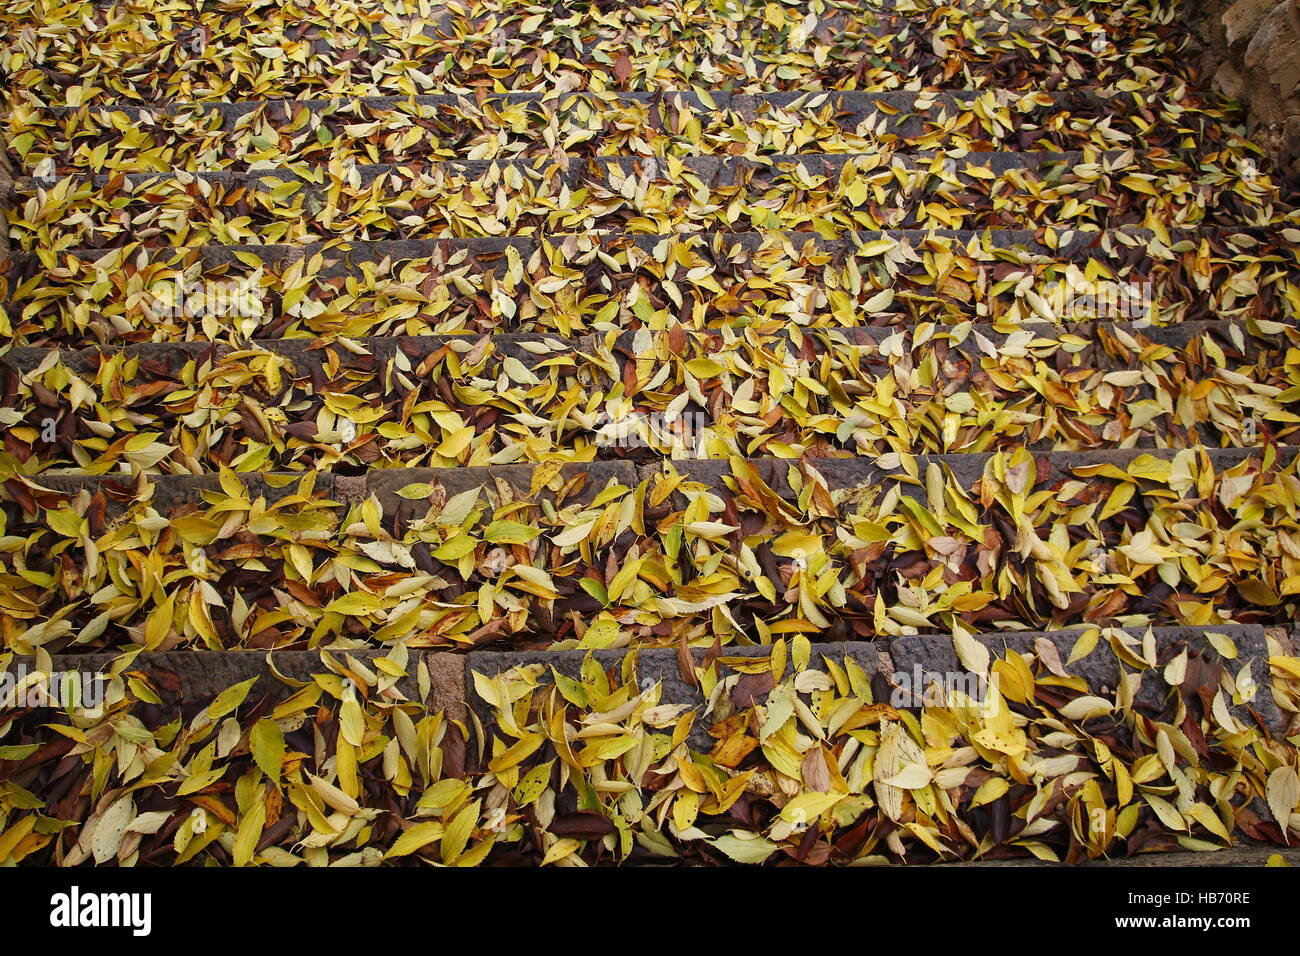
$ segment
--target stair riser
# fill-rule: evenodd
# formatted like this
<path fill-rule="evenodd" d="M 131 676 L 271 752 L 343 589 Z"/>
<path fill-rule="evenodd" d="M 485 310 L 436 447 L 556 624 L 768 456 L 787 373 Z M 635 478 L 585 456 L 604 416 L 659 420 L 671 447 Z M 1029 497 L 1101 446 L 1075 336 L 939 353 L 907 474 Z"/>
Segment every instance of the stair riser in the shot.
<path fill-rule="evenodd" d="M 922 700 L 932 703 L 939 692 L 916 687 L 916 674 L 949 692 L 959 690 L 978 700 L 989 685 L 959 662 L 951 635 L 919 635 L 865 643 L 832 643 L 815 645 L 808 666 L 827 672 L 826 660 L 841 670 L 850 659 L 872 680 L 875 702 L 919 713 Z M 1176 693 L 1159 669 L 1185 649 L 1212 670 L 1225 668 L 1237 684 L 1239 676 L 1252 679 L 1257 689 L 1251 701 L 1231 707 L 1232 715 L 1249 726 L 1262 725 L 1275 735 L 1284 731 L 1288 722 L 1269 692 L 1268 648 L 1262 628 L 1225 626 L 1213 632 L 1231 641 L 1237 656 L 1230 660 L 1222 657 L 1200 628 L 1156 628 L 1152 633 L 1154 655 L 1133 695 L 1138 710 L 1155 720 L 1172 721 Z M 703 713 L 708 703 L 698 687 L 683 675 L 679 652 L 673 648 L 638 649 L 633 664 L 625 650 L 526 652 L 479 651 L 468 654 L 466 669 L 470 705 L 485 723 L 493 721 L 495 709 L 475 691 L 475 673 L 489 679 L 517 668 L 540 668 L 543 684 L 551 680 L 551 668 L 572 680 L 582 680 L 582 663 L 589 654 L 618 680 L 626 667 L 633 671 L 639 687 L 662 683 L 661 702 L 696 707 Z M 1139 633 L 1105 632 L 1092 652 L 1062 669 L 1094 695 L 1113 701 L 1123 673 L 1131 673 L 1144 651 Z M 1011 632 L 975 635 L 994 661 L 1018 654 L 1026 656 L 1033 673 L 1051 677 L 1046 661 L 1059 668 L 1087 631 L 1075 629 L 1042 633 Z M 692 730 L 691 744 L 705 752 L 717 743 L 708 731 L 736 711 L 767 700 L 767 692 L 754 690 L 754 681 L 738 685 L 714 705 L 715 712 L 700 719 Z M 720 677 L 738 672 L 733 665 L 772 654 L 771 646 L 725 648 L 715 666 Z M 692 649 L 691 658 L 694 668 L 710 667 L 705 649 Z M 1001 692 L 1014 696 L 1018 690 L 1007 681 L 999 681 Z M 1182 689 L 1194 699 L 1191 687 Z"/>
<path fill-rule="evenodd" d="M 313 674 L 329 673 L 324 654 L 346 673 L 344 652 L 276 651 L 269 658 L 258 652 L 188 652 L 143 652 L 132 661 L 131 670 L 146 675 L 180 706 L 196 711 L 230 686 L 256 677 L 255 694 L 280 695 L 286 688 L 281 676 L 293 681 L 310 681 Z M 430 705 L 456 714 L 468 701 L 482 720 L 492 722 L 493 710 L 474 690 L 474 673 L 490 679 L 518 667 L 540 666 L 576 680 L 581 678 L 581 663 L 590 654 L 607 672 L 619 674 L 625 665 L 626 651 L 479 651 L 466 655 L 413 651 L 395 689 L 414 700 L 421 694 L 415 675 L 422 665 L 432 677 Z M 818 644 L 809 665 L 820 670 L 826 658 L 839 667 L 851 659 L 869 676 L 885 701 L 900 710 L 920 710 L 910 679 L 917 673 L 937 679 L 974 676 L 958 661 L 950 635 L 921 635 L 871 643 Z M 1219 626 L 1213 632 L 1232 641 L 1238 657 L 1226 662 L 1198 628 L 1158 628 L 1153 631 L 1156 660 L 1164 664 L 1185 648 L 1212 665 L 1226 666 L 1235 676 L 1244 669 L 1261 688 L 1253 701 L 1232 708 L 1233 715 L 1250 723 L 1252 708 L 1274 734 L 1284 729 L 1287 722 L 1268 693 L 1267 646 L 1261 627 Z M 1119 682 L 1120 667 L 1132 669 L 1132 653 L 1123 640 L 1136 641 L 1136 654 L 1142 654 L 1140 634 L 1107 632 L 1095 650 L 1065 672 L 1084 681 L 1089 693 L 1112 696 Z M 678 651 L 666 647 L 639 650 L 634 667 L 638 687 L 662 683 L 661 702 L 702 708 L 706 703 L 697 687 L 683 679 Z M 1044 660 L 1065 661 L 1084 630 L 1043 633 L 976 634 L 995 661 L 1013 652 L 1029 656 L 1035 669 L 1047 670 Z M 105 682 L 112 679 L 116 654 L 55 654 L 50 673 L 101 674 Z M 1145 673 L 1135 700 L 1157 720 L 1168 705 L 1170 689 L 1157 670 Z M 727 664 L 770 655 L 771 647 L 727 648 L 717 666 L 721 676 L 732 671 Z M 383 652 L 352 648 L 345 656 L 372 670 Z M 693 731 L 692 744 L 707 750 L 712 746 L 708 717 Z M 10 660 L 8 671 L 33 673 L 41 667 L 35 657 L 19 657 Z M 702 649 L 691 653 L 694 667 L 710 667 Z M 729 701 L 732 707 L 746 707 L 752 698 L 742 696 Z M 759 691 L 751 700 L 763 703 L 768 694 Z M 1056 649 L 1054 660 L 1044 644 Z"/>

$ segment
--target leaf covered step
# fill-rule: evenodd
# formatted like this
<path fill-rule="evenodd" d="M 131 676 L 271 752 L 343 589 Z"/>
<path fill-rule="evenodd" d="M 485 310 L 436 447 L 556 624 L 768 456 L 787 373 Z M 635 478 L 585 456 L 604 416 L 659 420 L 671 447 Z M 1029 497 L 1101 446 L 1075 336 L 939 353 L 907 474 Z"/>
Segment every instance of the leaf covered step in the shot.
<path fill-rule="evenodd" d="M 804 231 L 832 239 L 852 231 L 906 228 L 968 229 L 1117 228 L 1124 226 L 1186 228 L 1202 225 L 1295 225 L 1300 214 L 1278 207 L 1278 186 L 1266 177 L 1244 178 L 1236 170 L 1202 174 L 1181 159 L 1131 151 L 1085 152 L 1077 154 L 1017 153 L 972 154 L 964 158 L 868 155 L 655 158 L 599 157 L 580 159 L 441 162 L 420 167 L 336 166 L 313 171 L 262 170 L 247 174 L 207 173 L 22 180 L 16 184 L 17 206 L 9 218 L 10 241 L 19 249 L 99 248 L 138 242 L 150 246 L 366 240 L 607 232 L 654 234 L 771 229 Z"/>
<path fill-rule="evenodd" d="M 135 13 L 87 26 L 79 17 L 63 13 L 65 30 L 18 48 L 0 66 L 11 79 L 48 101 L 78 105 L 92 102 L 315 97 L 458 91 L 469 87 L 651 90 L 701 87 L 760 92 L 770 89 L 894 89 L 910 85 L 962 90 L 993 83 L 1024 89 L 1066 89 L 1084 82 L 1129 89 L 1159 88 L 1164 73 L 1179 74 L 1182 35 L 1177 25 L 1132 19 L 1119 24 L 1102 24 L 1085 15 L 1020 20 L 999 12 L 942 7 L 916 13 L 863 10 L 859 4 L 836 4 L 801 12 L 773 3 L 738 3 L 727 13 L 702 4 L 678 8 L 671 17 L 655 7 L 628 6 L 602 11 L 575 9 L 558 18 L 548 5 L 529 12 L 493 0 L 446 20 L 395 17 L 305 21 L 286 11 L 205 11 L 143 28 Z"/>
<path fill-rule="evenodd" d="M 896 711 L 925 712 L 968 697 L 975 704 L 997 693 L 1016 706 L 1058 706 L 1080 723 L 1122 712 L 1141 712 L 1154 721 L 1177 717 L 1180 702 L 1185 709 L 1201 687 L 1218 688 L 1206 715 L 1226 733 L 1260 725 L 1275 734 L 1285 730 L 1288 720 L 1270 694 L 1269 647 L 1262 627 L 1229 625 L 1216 628 L 1155 628 L 1132 634 L 1117 628 L 1089 628 L 1047 632 L 1011 632 L 996 634 L 916 635 L 875 642 L 808 644 L 796 638 L 793 662 L 785 655 L 786 666 L 815 667 L 830 660 L 833 683 L 842 677 Z M 778 676 L 762 663 L 781 669 L 785 647 L 760 645 L 734 648 L 659 648 L 515 652 L 488 650 L 470 652 L 467 661 L 471 705 L 486 722 L 509 696 L 508 688 L 520 681 L 546 686 L 548 676 L 568 702 L 583 707 L 608 674 L 625 680 L 634 675 L 639 687 L 659 685 L 661 703 L 702 708 L 689 734 L 692 747 L 727 755 L 744 735 L 730 718 L 758 703 L 773 707 L 775 721 L 786 720 Z M 812 690 L 810 674 L 802 690 Z M 1062 695 L 1078 694 L 1067 704 Z"/>
<path fill-rule="evenodd" d="M 862 864 L 1024 857 L 1070 862 L 1300 835 L 1295 741 L 1300 669 L 1290 637 L 1300 616 L 1300 205 L 1293 185 L 1271 171 L 1238 108 L 1202 90 L 1186 10 L 1172 0 L 574 0 L 11 0 L 0 14 L 4 215 L 0 281 L 0 863 L 99 865 Z M 41 677 L 92 668 L 111 686 L 100 707 Z"/>
<path fill-rule="evenodd" d="M 304 164 L 309 169 L 340 162 L 398 164 L 453 159 L 499 159 L 545 155 L 749 155 L 809 152 L 829 153 L 1032 150 L 1065 151 L 1085 148 L 1163 148 L 1198 156 L 1203 163 L 1238 165 L 1247 159 L 1243 141 L 1223 140 L 1224 113 L 1191 100 L 1126 94 L 1099 96 L 1084 89 L 1047 93 L 988 90 L 938 94 L 909 92 L 867 93 L 849 92 L 734 95 L 727 92 L 573 93 L 556 96 L 541 92 L 296 101 L 174 104 L 157 106 L 18 107 L 8 114 L 9 160 L 22 175 L 216 170 Z"/>
<path fill-rule="evenodd" d="M 1297 458 L 1268 448 L 1260 456 L 1237 450 L 1061 453 L 1035 460 L 1029 453 L 865 460 L 682 462 L 638 470 L 626 462 L 370 473 L 363 484 L 339 477 L 317 490 L 313 472 L 297 483 L 291 476 L 140 479 L 11 476 L 3 484 L 7 498 L 3 586 L 7 645 L 24 652 L 121 647 L 299 647 L 340 639 L 430 647 L 518 644 L 582 648 L 701 641 L 760 641 L 801 632 L 829 639 L 928 632 L 958 624 L 973 629 L 1047 629 L 1096 623 L 1129 627 L 1291 622 L 1300 592 Z"/>
<path fill-rule="evenodd" d="M 332 345 L 295 340 L 265 341 L 248 350 L 202 344 L 132 346 L 121 352 L 18 350 L 6 356 L 5 398 L 28 413 L 9 416 L 4 444 L 29 476 L 50 471 L 161 473 L 421 466 L 625 458 L 837 455 L 1008 450 L 1023 444 L 1042 450 L 1233 443 L 1242 446 L 1300 443 L 1300 334 L 1293 327 L 1189 322 L 1159 330 L 1123 323 L 1059 328 L 1037 324 L 1008 333 L 972 328 L 859 329 L 840 332 L 708 335 L 681 329 L 592 336 L 577 342 L 537 335 L 447 336 L 366 339 Z"/>
<path fill-rule="evenodd" d="M 409 651 L 399 646 L 380 650 L 365 647 L 337 648 L 332 652 L 306 651 L 280 651 L 270 655 L 256 651 L 213 651 L 190 648 L 173 651 L 128 652 L 133 659 L 124 660 L 118 653 L 57 655 L 48 660 L 53 672 L 79 671 L 103 674 L 106 682 L 121 676 L 123 664 L 129 664 L 132 671 L 148 674 L 151 684 L 164 695 L 189 703 L 214 699 L 234 685 L 248 685 L 249 701 L 284 689 L 284 684 L 314 683 L 314 675 L 331 672 L 360 686 L 369 683 L 377 695 L 391 700 L 403 695 L 410 700 L 423 700 L 461 719 L 466 695 L 463 657 L 435 651 Z M 11 671 L 25 666 L 30 673 L 41 668 L 40 657 L 14 657 L 10 662 Z"/>
<path fill-rule="evenodd" d="M 1097 699 L 1084 679 L 1058 676 L 1042 662 L 1009 649 L 992 656 L 993 681 L 969 696 L 955 689 L 910 715 L 895 705 L 887 683 L 873 694 L 871 666 L 852 645 L 811 646 L 797 638 L 735 653 L 708 651 L 701 665 L 684 652 L 675 676 L 671 651 L 590 654 L 579 663 L 568 652 L 500 671 L 507 658 L 489 653 L 472 656 L 473 683 L 487 712 L 497 763 L 513 780 L 527 773 L 525 742 L 554 740 L 555 753 L 574 774 L 594 764 L 614 786 L 594 789 L 615 821 L 626 783 L 642 798 L 640 780 L 659 783 L 650 805 L 661 807 L 671 832 L 695 848 L 690 860 L 714 850 L 736 862 L 756 864 L 783 852 L 802 862 L 826 862 L 868 848 L 883 862 L 893 854 L 925 854 L 913 838 L 939 857 L 1027 852 L 1046 860 L 1097 858 L 1121 845 L 1152 845 L 1176 832 L 1182 845 L 1204 851 L 1231 840 L 1234 828 L 1271 841 L 1283 838 L 1279 827 L 1249 804 L 1266 789 L 1284 829 L 1295 791 L 1265 784 L 1263 767 L 1254 771 L 1254 782 L 1227 799 L 1200 793 L 1221 750 L 1255 766 L 1239 747 L 1249 738 L 1281 762 L 1288 745 L 1267 739 L 1280 725 L 1255 720 L 1245 706 L 1231 712 L 1231 702 L 1268 696 L 1250 677 L 1250 663 L 1230 700 L 1221 689 L 1212 708 L 1168 666 L 1162 673 L 1142 661 L 1123 683 L 1153 691 L 1140 703 L 1122 689 Z M 1163 654 L 1181 655 L 1207 684 L 1235 683 L 1217 649 L 1234 643 L 1231 638 L 1187 631 L 1135 637 L 1114 631 L 1079 664 L 1092 671 L 1134 667 L 1128 643 L 1158 644 Z M 710 824 L 736 800 L 752 806 L 736 781 L 761 769 L 761 778 L 798 791 L 768 823 L 719 831 Z M 671 730 L 676 773 L 642 777 L 645 724 Z M 1259 629 L 1241 628 L 1232 635 L 1251 651 L 1267 649 Z M 1173 796 L 1161 782 L 1168 772 L 1205 801 Z M 863 808 L 856 795 L 870 789 L 872 824 L 851 830 Z M 1052 800 L 1067 778 L 1084 782 L 1069 800 Z M 624 756 L 614 777 L 606 776 L 603 761 L 612 752 Z M 558 858 L 577 849 L 576 843 L 547 853 Z M 586 813 L 588 830 L 602 819 Z M 803 836 L 814 825 L 820 841 Z"/>
<path fill-rule="evenodd" d="M 103 678 L 91 682 L 80 659 L 0 660 L 0 673 L 11 686 L 16 675 L 80 673 L 101 704 L 91 708 L 33 690 L 0 718 L 7 739 L 0 758 L 6 781 L 6 823 L 4 859 L 59 865 L 229 863 L 328 864 L 333 857 L 360 865 L 376 865 L 391 844 L 397 858 L 413 849 L 401 842 L 404 815 L 430 817 L 433 801 L 423 797 L 461 787 L 470 767 L 458 699 L 463 696 L 460 669 L 432 666 L 448 658 L 398 647 L 387 651 L 288 652 L 273 656 L 236 652 L 89 656 Z M 463 841 L 448 836 L 443 845 L 447 859 L 470 864 L 492 847 L 490 837 L 463 858 L 470 835 L 468 825 Z M 237 787 L 251 798 L 227 805 Z M 94 765 L 108 757 L 98 788 Z"/>
<path fill-rule="evenodd" d="M 1194 702 L 1227 733 L 1258 724 L 1275 734 L 1285 731 L 1289 722 L 1270 692 L 1269 644 L 1263 628 L 1255 626 L 1152 628 L 1141 634 L 1094 628 L 1031 633 L 920 635 L 891 638 L 887 644 L 894 677 L 891 689 L 900 706 L 917 707 L 943 700 L 955 691 L 979 690 L 996 679 L 1001 693 L 1018 703 L 1036 703 L 1036 676 L 1046 685 L 1084 693 L 1064 710 L 1078 721 L 1108 716 L 1118 708 L 1144 712 L 1153 719 L 1176 718 L 1178 709 Z M 954 681 L 968 675 L 976 680 Z"/>
<path fill-rule="evenodd" d="M 1293 320 L 1300 312 L 1300 285 L 1295 258 L 1285 247 L 1300 231 L 1299 230 L 1112 231 L 865 232 L 827 241 L 805 233 L 742 233 L 666 237 L 610 235 L 243 247 L 89 250 L 11 254 L 0 274 L 0 293 L 17 343 L 44 346 L 202 340 L 242 345 L 245 339 L 520 332 L 570 336 L 682 325 L 690 329 L 842 328 L 910 323 L 1144 321 L 1162 325 L 1203 318 Z"/>
<path fill-rule="evenodd" d="M 589 706 L 619 685 L 656 689 L 660 707 L 696 711 L 687 739 L 693 751 L 712 752 L 726 765 L 744 759 L 733 736 L 745 737 L 730 719 L 756 705 L 773 705 L 774 731 L 787 719 L 781 715 L 788 702 L 777 688 L 783 653 L 790 669 L 822 668 L 831 660 L 837 674 L 860 692 L 869 695 L 881 669 L 881 656 L 888 646 L 885 642 L 828 643 L 811 646 L 801 639 L 796 646 L 796 659 L 791 662 L 784 641 L 778 650 L 774 645 L 724 648 L 694 647 L 585 650 L 471 651 L 466 657 L 466 701 L 487 726 L 521 685 L 534 685 L 540 692 L 552 684 L 566 701 L 578 707 Z M 807 646 L 807 661 L 799 653 Z"/>
<path fill-rule="evenodd" d="M 193 865 L 559 864 L 627 863 L 884 863 L 1032 855 L 1043 860 L 1077 860 L 1176 846 L 1208 852 L 1244 834 L 1281 843 L 1296 793 L 1289 746 L 1251 712 L 1269 692 L 1261 686 L 1243 707 L 1261 647 L 1280 665 L 1298 663 L 1256 628 L 1219 628 L 1219 633 L 1090 631 L 1078 636 L 1079 660 L 1060 664 L 1062 634 L 1011 636 L 1012 649 L 990 648 L 988 685 L 969 698 L 956 689 L 907 710 L 873 645 L 811 645 L 799 635 L 764 647 L 539 655 L 513 669 L 504 654 L 473 654 L 468 671 L 482 718 L 465 724 L 444 713 L 437 680 L 422 681 L 424 662 L 446 657 L 415 652 L 275 652 L 258 668 L 259 682 L 186 681 L 185 655 L 130 652 L 101 665 L 108 706 L 94 710 L 66 702 L 7 709 L 1 759 L 8 783 L 4 862 Z M 1127 672 L 1125 690 L 1107 691 L 1086 678 L 1109 667 Z M 43 657 L 34 663 L 51 674 L 78 667 L 76 659 Z M 1280 669 L 1273 690 L 1290 700 L 1298 681 Z M 83 796 L 104 757 L 104 791 L 92 799 Z M 10 679 L 28 664 L 4 660 L 0 672 Z M 1170 779 L 1185 781 L 1190 797 L 1172 794 Z M 1143 659 L 1149 645 L 1158 653 L 1158 667 Z M 1208 703 L 1195 684 L 1216 691 Z"/>

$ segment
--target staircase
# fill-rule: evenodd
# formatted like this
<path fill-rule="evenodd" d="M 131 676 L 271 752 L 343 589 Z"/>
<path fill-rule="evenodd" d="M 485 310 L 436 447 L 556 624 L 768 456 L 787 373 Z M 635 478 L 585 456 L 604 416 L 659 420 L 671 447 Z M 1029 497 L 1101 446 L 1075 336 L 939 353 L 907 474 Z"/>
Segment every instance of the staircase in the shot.
<path fill-rule="evenodd" d="M 7 705 L 0 713 L 0 864 L 822 864 L 1089 860 L 1286 843 L 1300 833 L 1296 739 L 1300 676 L 1293 626 L 1300 597 L 1300 221 L 1295 194 L 1190 67 L 1188 11 L 1170 0 L 1081 3 L 689 0 L 241 2 L 16 0 L 0 16 L 0 78 L 8 93 L 3 301 L 0 599 Z"/>

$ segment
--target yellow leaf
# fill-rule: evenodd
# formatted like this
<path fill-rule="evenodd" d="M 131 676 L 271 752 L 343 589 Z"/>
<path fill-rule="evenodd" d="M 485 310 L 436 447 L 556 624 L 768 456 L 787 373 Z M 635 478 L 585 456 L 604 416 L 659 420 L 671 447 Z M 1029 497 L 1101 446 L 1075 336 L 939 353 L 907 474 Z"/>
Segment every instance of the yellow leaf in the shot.
<path fill-rule="evenodd" d="M 444 832 L 444 825 L 438 821 L 427 821 L 415 825 L 409 828 L 402 833 L 387 852 L 385 858 L 409 855 L 417 851 L 432 842 L 441 838 Z"/>
<path fill-rule="evenodd" d="M 984 782 L 976 791 L 970 802 L 970 808 L 978 807 L 998 799 L 1009 791 L 1009 785 L 1006 779 L 1001 777 L 992 777 Z"/>
<path fill-rule="evenodd" d="M 548 849 L 542 861 L 542 867 L 554 863 L 572 854 L 581 844 L 579 840 L 568 838 L 559 840 Z"/>

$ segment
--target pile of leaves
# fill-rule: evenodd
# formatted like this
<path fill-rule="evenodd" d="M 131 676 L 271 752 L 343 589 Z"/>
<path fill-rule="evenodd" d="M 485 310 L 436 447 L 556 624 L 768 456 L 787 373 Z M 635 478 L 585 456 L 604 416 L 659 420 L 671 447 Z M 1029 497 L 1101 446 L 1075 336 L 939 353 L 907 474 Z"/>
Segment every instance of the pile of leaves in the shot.
<path fill-rule="evenodd" d="M 1165 0 L 1079 5 L 901 0 L 875 11 L 854 0 L 592 0 L 560 4 L 495 0 L 13 0 L 0 14 L 1 161 L 15 176 L 0 283 L 0 671 L 28 676 L 0 684 L 0 864 L 865 864 L 1027 856 L 1071 862 L 1162 849 L 1214 850 L 1241 835 L 1281 844 L 1300 836 L 1300 663 L 1287 636 L 1300 611 L 1300 265 L 1297 196 L 1245 137 L 1239 110 L 1199 94 L 1180 4 Z M 902 701 L 878 650 L 940 634 L 983 689 Z M 103 707 L 40 695 L 40 676 L 91 661 L 108 675 Z M 1227 633 L 1231 625 L 1269 625 L 1269 689 Z M 1043 638 L 1022 652 L 973 633 L 1083 629 L 1070 648 Z M 472 651 L 468 708 L 435 679 Z M 248 680 L 194 690 L 201 659 Z M 497 651 L 566 652 L 511 668 Z"/>
<path fill-rule="evenodd" d="M 1122 91 L 1177 83 L 1186 38 L 1176 2 L 1130 3 L 1118 22 L 1097 21 L 1086 9 L 1055 8 L 1050 16 L 1015 4 L 995 11 L 926 3 L 875 13 L 850 0 L 781 3 L 768 0 L 671 0 L 641 3 L 525 3 L 484 0 L 435 4 L 422 0 L 385 2 L 193 3 L 188 0 L 102 3 L 85 0 L 15 0 L 0 20 L 14 34 L 0 52 L 0 79 L 47 101 L 74 106 L 116 101 L 155 102 L 421 94 L 436 91 L 733 89 L 749 93 L 782 90 L 887 90 L 903 88 L 1060 90 L 1084 84 Z"/>
<path fill-rule="evenodd" d="M 1067 862 L 1170 848 L 1211 851 L 1229 844 L 1234 831 L 1282 844 L 1300 835 L 1296 748 L 1256 728 L 1248 704 L 1261 689 L 1208 656 L 1182 651 L 1161 666 L 1133 654 L 1129 634 L 1091 631 L 1075 647 L 1079 656 L 1114 653 L 1127 667 L 1111 698 L 1097 696 L 1052 653 L 992 655 L 960 630 L 953 639 L 971 670 L 990 679 L 980 700 L 951 690 L 918 708 L 900 709 L 876 697 L 870 673 L 853 658 L 822 655 L 802 637 L 776 641 L 762 656 L 687 658 L 681 668 L 697 689 L 687 702 L 668 701 L 662 681 L 638 682 L 635 652 L 607 670 L 590 653 L 573 675 L 536 665 L 472 676 L 485 717 L 454 722 L 432 705 L 425 662 L 398 644 L 382 659 L 321 654 L 321 671 L 306 681 L 244 681 L 207 700 L 186 699 L 176 673 L 136 668 L 132 652 L 114 660 L 102 709 L 30 707 L 0 713 L 0 863 L 333 866 L 424 863 L 441 865 L 650 863 L 857 865 L 1016 856 Z M 1270 661 L 1275 696 L 1293 711 L 1300 696 L 1300 661 L 1274 641 Z M 1134 702 L 1143 683 L 1160 687 L 1156 711 Z"/>
<path fill-rule="evenodd" d="M 1023 449 L 974 459 L 984 472 L 971 481 L 968 461 L 923 461 L 891 451 L 873 472 L 865 462 L 823 460 L 819 466 L 732 459 L 721 471 L 712 463 L 653 466 L 524 466 L 513 488 L 502 473 L 479 472 L 448 495 L 445 471 L 413 483 L 391 482 L 348 504 L 315 489 L 317 474 L 239 478 L 227 469 L 203 485 L 75 479 L 61 491 L 19 474 L 4 481 L 10 505 L 0 537 L 0 599 L 4 646 L 20 652 L 106 649 L 372 647 L 404 642 L 413 647 L 580 647 L 764 644 L 785 633 L 820 634 L 831 640 L 949 630 L 1053 629 L 1087 623 L 1133 626 L 1291 623 L 1300 611 L 1299 458 L 1270 446 L 1258 457 L 1212 461 L 1204 449 L 1135 456 L 1122 465 L 1097 462 L 1060 471 Z"/>
<path fill-rule="evenodd" d="M 22 176 L 164 173 L 174 169 L 245 170 L 272 167 L 323 168 L 333 164 L 406 164 L 453 160 L 500 160 L 554 155 L 601 156 L 779 155 L 814 150 L 824 154 L 882 152 L 888 154 L 994 152 L 1005 149 L 1078 150 L 1085 149 L 1158 148 L 1196 157 L 1200 163 L 1236 165 L 1257 153 L 1254 146 L 1230 131 L 1232 116 L 1189 95 L 1176 98 L 1139 92 L 1102 96 L 1090 91 L 1018 92 L 999 89 L 978 93 L 807 93 L 772 96 L 700 91 L 648 95 L 619 92 L 456 94 L 328 100 L 185 104 L 155 107 L 94 105 L 71 107 L 18 102 L 7 117 L 6 139 L 13 168 Z"/>
<path fill-rule="evenodd" d="M 14 254 L 0 284 L 11 304 L 0 320 L 17 344 L 79 348 L 135 342 L 220 342 L 246 348 L 250 338 L 323 339 L 327 342 L 375 336 L 525 332 L 573 337 L 591 333 L 710 329 L 850 328 L 932 322 L 957 327 L 977 320 L 1011 333 L 1026 323 L 1134 319 L 1162 325 L 1195 319 L 1292 320 L 1300 313 L 1300 262 L 1282 243 L 1300 241 L 1300 229 L 1287 228 L 1271 239 L 1264 231 L 1208 230 L 1169 232 L 1159 228 L 1086 234 L 1071 230 L 953 235 L 898 232 L 870 238 L 824 240 L 798 233 L 742 233 L 661 238 L 626 236 L 329 243 L 291 253 L 285 246 L 155 250 L 132 243 L 114 250 Z M 1067 309 L 1062 292 L 1073 289 L 1072 304 L 1092 289 L 1127 294 L 1132 310 Z"/>
<path fill-rule="evenodd" d="M 34 366 L 11 371 L 5 384 L 4 447 L 23 474 L 178 474 L 463 465 L 766 455 L 790 459 L 854 454 L 991 452 L 1026 445 L 1042 449 L 1081 450 L 1153 444 L 1167 446 L 1293 444 L 1300 413 L 1300 335 L 1293 326 L 1259 321 L 1249 339 L 1240 324 L 1197 323 L 1198 335 L 1170 337 L 1122 324 L 1096 327 L 1027 326 L 1007 335 L 974 326 L 777 332 L 687 332 L 683 327 L 564 340 L 543 336 L 457 336 L 361 340 L 326 346 L 290 340 L 242 349 L 143 349 L 112 353 L 27 352 Z"/>
<path fill-rule="evenodd" d="M 884 154 L 764 157 L 645 158 L 476 161 L 451 161 L 414 168 L 333 163 L 325 169 L 127 176 L 20 181 L 9 227 L 12 243 L 24 250 L 100 249 L 134 241 L 149 246 L 300 244 L 336 239 L 364 241 L 608 233 L 651 235 L 788 230 L 839 239 L 845 232 L 902 229 L 1076 229 L 1094 231 L 1130 226 L 1175 229 L 1204 225 L 1295 226 L 1300 214 L 1274 210 L 1278 188 L 1269 178 L 1219 170 L 1201 171 L 1182 160 L 1129 151 L 1085 152 L 1024 155 L 1008 168 L 1005 154 L 969 154 L 966 159 L 893 157 Z"/>

